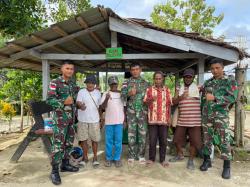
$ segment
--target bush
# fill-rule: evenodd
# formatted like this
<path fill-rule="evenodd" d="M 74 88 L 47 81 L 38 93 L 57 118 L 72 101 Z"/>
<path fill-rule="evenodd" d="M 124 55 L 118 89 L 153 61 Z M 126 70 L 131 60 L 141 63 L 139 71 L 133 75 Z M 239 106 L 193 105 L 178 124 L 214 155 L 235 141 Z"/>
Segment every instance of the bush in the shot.
<path fill-rule="evenodd" d="M 12 119 L 16 114 L 16 110 L 15 112 L 14 106 L 9 103 L 2 101 L 0 101 L 0 115 L 5 117 L 6 119 L 9 123 L 9 131 L 11 131 L 11 125 Z"/>

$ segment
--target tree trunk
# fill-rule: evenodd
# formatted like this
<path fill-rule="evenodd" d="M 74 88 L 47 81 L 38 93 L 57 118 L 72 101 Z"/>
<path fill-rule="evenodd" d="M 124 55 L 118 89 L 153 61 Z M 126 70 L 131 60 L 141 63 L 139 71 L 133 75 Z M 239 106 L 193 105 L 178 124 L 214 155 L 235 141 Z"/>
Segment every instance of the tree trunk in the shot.
<path fill-rule="evenodd" d="M 23 125 L 24 111 L 24 103 L 22 95 L 21 96 L 20 98 L 21 102 L 21 117 L 20 128 L 20 132 L 23 132 Z"/>
<path fill-rule="evenodd" d="M 7 121 L 9 122 L 9 132 L 11 132 L 11 120 Z"/>
<path fill-rule="evenodd" d="M 27 111 L 27 127 L 29 125 L 29 121 L 30 115 L 29 111 Z"/>

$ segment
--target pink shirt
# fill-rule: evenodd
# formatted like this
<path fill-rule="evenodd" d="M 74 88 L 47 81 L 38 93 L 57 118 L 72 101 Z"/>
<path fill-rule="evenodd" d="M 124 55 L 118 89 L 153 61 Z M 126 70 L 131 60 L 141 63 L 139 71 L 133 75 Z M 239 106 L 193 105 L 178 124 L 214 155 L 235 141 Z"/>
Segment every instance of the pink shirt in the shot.
<path fill-rule="evenodd" d="M 113 92 L 109 91 L 110 94 L 111 96 L 108 101 L 107 106 L 105 110 L 105 125 L 110 125 L 123 124 L 124 120 L 124 104 L 121 98 L 121 93 L 115 92 Z M 105 92 L 102 97 L 101 102 L 102 103 L 105 101 L 106 95 L 108 92 Z"/>

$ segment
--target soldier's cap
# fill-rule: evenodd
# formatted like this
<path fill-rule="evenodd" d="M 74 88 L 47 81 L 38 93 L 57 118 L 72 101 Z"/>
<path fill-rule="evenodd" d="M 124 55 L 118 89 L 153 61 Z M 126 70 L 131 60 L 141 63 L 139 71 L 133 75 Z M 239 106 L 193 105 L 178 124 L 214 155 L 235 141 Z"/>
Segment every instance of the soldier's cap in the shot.
<path fill-rule="evenodd" d="M 183 73 L 183 77 L 188 76 L 192 76 L 193 77 L 195 73 L 193 69 L 191 68 L 187 68 L 189 69 L 185 69 Z"/>
<path fill-rule="evenodd" d="M 84 83 L 88 83 L 97 84 L 97 81 L 95 75 L 87 75 L 86 79 L 85 79 Z"/>
<path fill-rule="evenodd" d="M 114 84 L 118 84 L 119 83 L 118 78 L 117 76 L 110 76 L 108 79 L 108 84 L 110 85 Z"/>

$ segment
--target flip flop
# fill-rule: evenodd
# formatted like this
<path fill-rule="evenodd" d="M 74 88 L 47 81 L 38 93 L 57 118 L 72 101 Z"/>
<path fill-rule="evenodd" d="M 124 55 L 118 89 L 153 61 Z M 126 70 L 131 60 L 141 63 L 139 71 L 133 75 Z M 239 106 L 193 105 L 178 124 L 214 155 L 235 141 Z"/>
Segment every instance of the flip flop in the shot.
<path fill-rule="evenodd" d="M 170 159 L 169 158 L 169 162 L 176 162 L 184 160 L 184 156 L 180 156 L 178 155 L 174 157 Z"/>
<path fill-rule="evenodd" d="M 94 167 L 95 169 L 99 167 L 100 163 L 96 160 L 92 162 L 93 169 Z"/>
<path fill-rule="evenodd" d="M 139 158 L 139 164 L 143 165 L 147 163 L 146 162 L 145 158 Z"/>

